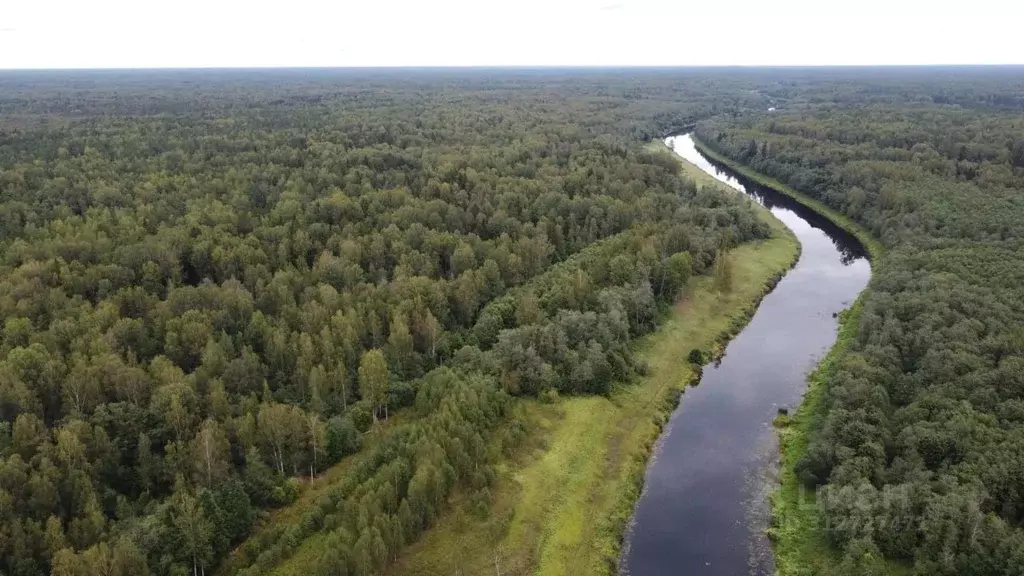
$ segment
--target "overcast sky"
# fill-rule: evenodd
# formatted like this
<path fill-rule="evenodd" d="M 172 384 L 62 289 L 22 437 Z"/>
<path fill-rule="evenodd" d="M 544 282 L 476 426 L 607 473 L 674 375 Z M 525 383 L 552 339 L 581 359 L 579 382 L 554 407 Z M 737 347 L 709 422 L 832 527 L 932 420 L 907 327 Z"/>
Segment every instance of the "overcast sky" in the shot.
<path fill-rule="evenodd" d="M 1024 63 L 1020 26 L 1024 19 L 1024 0 L 974 0 L 956 3 L 943 0 L 699 0 L 352 0 L 5 0 L 0 11 L 0 68 L 296 66 L 629 65 L 794 65 Z"/>

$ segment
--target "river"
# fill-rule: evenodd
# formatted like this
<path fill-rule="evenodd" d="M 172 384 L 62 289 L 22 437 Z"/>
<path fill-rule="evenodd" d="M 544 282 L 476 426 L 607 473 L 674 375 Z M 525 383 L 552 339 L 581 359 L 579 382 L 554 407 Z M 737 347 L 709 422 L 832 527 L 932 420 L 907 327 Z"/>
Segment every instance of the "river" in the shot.
<path fill-rule="evenodd" d="M 795 233 L 803 248 L 798 263 L 763 301 L 748 325 L 729 343 L 721 360 L 705 367 L 700 384 L 687 390 L 659 439 L 647 469 L 645 485 L 626 535 L 621 572 L 633 576 L 683 575 L 734 576 L 745 574 L 772 575 L 775 568 L 765 531 L 769 517 L 768 495 L 775 489 L 778 449 L 772 421 L 780 407 L 795 409 L 805 388 L 807 375 L 835 341 L 838 328 L 836 313 L 850 306 L 871 278 L 865 249 L 854 237 L 822 216 L 782 194 L 750 181 L 701 155 L 689 134 L 665 139 L 666 144 L 686 160 L 762 204 Z"/>

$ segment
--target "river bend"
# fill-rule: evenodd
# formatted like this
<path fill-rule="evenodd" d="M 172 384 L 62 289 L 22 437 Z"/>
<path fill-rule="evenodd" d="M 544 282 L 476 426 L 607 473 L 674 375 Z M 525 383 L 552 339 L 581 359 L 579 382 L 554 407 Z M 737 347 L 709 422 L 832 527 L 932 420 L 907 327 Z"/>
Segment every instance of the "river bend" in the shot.
<path fill-rule="evenodd" d="M 853 236 L 791 198 L 753 182 L 708 159 L 697 150 L 689 134 L 664 140 L 673 151 L 719 180 L 757 200 L 794 232 L 803 248 L 798 262 L 761 304 L 748 325 L 728 345 L 720 361 L 705 367 L 700 384 L 687 390 L 658 441 L 647 470 L 644 489 L 627 532 L 621 573 L 636 576 L 700 576 L 772 575 L 775 566 L 765 532 L 769 515 L 768 495 L 774 489 L 777 466 L 777 440 L 771 425 L 779 407 L 795 408 L 804 390 L 807 375 L 837 339 L 837 313 L 850 306 L 871 278 L 865 249 Z"/>

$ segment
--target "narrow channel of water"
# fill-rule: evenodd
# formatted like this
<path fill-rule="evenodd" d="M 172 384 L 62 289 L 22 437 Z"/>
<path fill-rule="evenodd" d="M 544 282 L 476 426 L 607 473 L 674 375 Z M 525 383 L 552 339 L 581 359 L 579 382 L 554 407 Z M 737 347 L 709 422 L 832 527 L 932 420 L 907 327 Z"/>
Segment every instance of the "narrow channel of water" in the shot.
<path fill-rule="evenodd" d="M 796 234 L 803 248 L 798 263 L 763 301 L 747 327 L 730 342 L 720 363 L 706 366 L 700 384 L 687 390 L 659 439 L 647 470 L 645 486 L 626 536 L 621 572 L 632 576 L 693 575 L 711 576 L 770 575 L 775 571 L 771 549 L 764 532 L 768 522 L 768 495 L 774 488 L 778 446 L 771 423 L 779 407 L 795 408 L 801 398 L 807 375 L 835 341 L 837 334 L 837 313 L 850 306 L 871 278 L 865 250 L 853 236 L 789 197 L 755 183 L 704 157 L 687 134 L 664 141 L 679 155 L 725 183 L 759 201 Z"/>

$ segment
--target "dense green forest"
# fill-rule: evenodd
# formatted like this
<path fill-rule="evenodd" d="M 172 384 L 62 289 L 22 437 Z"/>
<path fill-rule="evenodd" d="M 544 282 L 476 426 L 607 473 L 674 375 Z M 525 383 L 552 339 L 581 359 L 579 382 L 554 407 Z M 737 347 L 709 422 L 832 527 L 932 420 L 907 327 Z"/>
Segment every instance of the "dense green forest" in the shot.
<path fill-rule="evenodd" d="M 323 574 L 374 574 L 437 519 L 453 489 L 470 491 L 486 513 L 491 466 L 522 431 L 504 423 L 513 395 L 602 394 L 646 371 L 633 357 L 632 340 L 656 328 L 661 312 L 693 274 L 726 274 L 728 248 L 769 234 L 745 200 L 684 180 L 674 160 L 643 150 L 643 141 L 706 117 L 765 105 L 765 97 L 749 89 L 761 79 L 721 72 L 705 76 L 653 70 L 640 72 L 488 71 L 284 71 L 16 73 L 0 74 L 0 468 L 0 574 L 74 576 L 231 572 L 263 574 L 314 533 L 330 539 L 332 553 L 320 560 Z M 349 463 L 340 479 L 287 531 L 266 526 L 225 564 L 224 559 L 273 509 L 294 501 L 307 481 L 343 459 Z"/>
<path fill-rule="evenodd" d="M 1024 291 L 1024 75 L 1013 69 L 963 69 L 929 76 L 916 72 L 842 81 L 774 87 L 778 111 L 719 116 L 699 124 L 698 137 L 711 148 L 824 202 L 860 222 L 890 249 L 877 263 L 851 347 L 836 360 L 834 374 L 825 391 L 824 409 L 815 419 L 809 448 L 795 468 L 801 481 L 818 492 L 829 542 L 846 552 L 837 574 L 886 574 L 882 557 L 909 567 L 919 575 L 1020 575 L 1024 554 Z"/>
<path fill-rule="evenodd" d="M 487 515 L 494 468 L 526 433 L 511 410 L 516 395 L 605 394 L 648 370 L 634 355 L 634 340 L 654 329 L 691 274 L 728 277 L 727 250 L 770 233 L 744 200 L 687 182 L 673 159 L 644 150 L 642 143 L 697 123 L 700 140 L 719 152 L 789 184 L 858 220 L 890 249 L 875 266 L 854 343 L 839 357 L 799 473 L 806 486 L 818 488 L 829 542 L 845 551 L 842 574 L 878 574 L 883 556 L 923 574 L 1016 574 L 1024 564 L 1024 268 L 1024 80 L 1020 68 L 600 70 L 335 70 L 0 73 L 0 575 L 264 574 L 313 536 L 326 542 L 319 572 L 354 575 L 375 574 L 440 517 L 456 490 Z M 276 525 L 271 516 L 331 466 L 333 483 L 294 522 Z"/>

